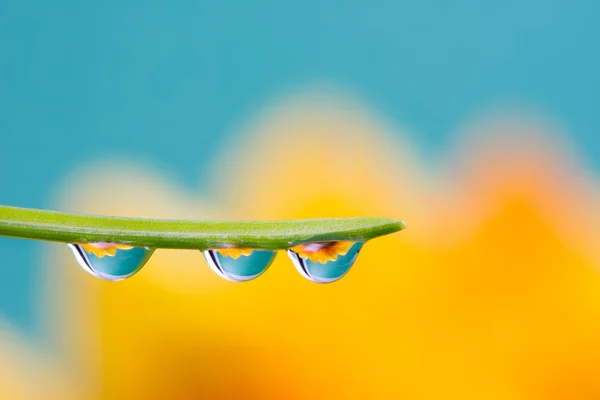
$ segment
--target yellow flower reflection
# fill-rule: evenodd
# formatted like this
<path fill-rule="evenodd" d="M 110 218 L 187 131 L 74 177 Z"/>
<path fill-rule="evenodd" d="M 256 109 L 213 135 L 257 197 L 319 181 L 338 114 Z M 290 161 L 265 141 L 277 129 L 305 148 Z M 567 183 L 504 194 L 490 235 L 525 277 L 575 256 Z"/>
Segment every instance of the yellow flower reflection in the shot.
<path fill-rule="evenodd" d="M 80 246 L 89 254 L 93 254 L 99 258 L 103 258 L 104 256 L 108 256 L 112 257 L 115 256 L 117 250 L 129 250 L 133 248 L 133 246 L 122 244 L 112 243 L 99 242 L 95 243 L 85 243 Z"/>
<path fill-rule="evenodd" d="M 230 257 L 234 259 L 237 259 L 241 256 L 247 256 L 251 255 L 253 250 L 252 249 L 238 248 L 223 248 L 216 250 L 224 257 Z"/>
<path fill-rule="evenodd" d="M 337 260 L 338 256 L 345 256 L 354 243 L 353 242 L 339 241 L 330 241 L 326 242 L 316 242 L 300 244 L 291 248 L 291 250 L 297 253 L 301 258 L 308 259 L 314 263 L 318 262 L 324 264 L 328 262 Z"/>

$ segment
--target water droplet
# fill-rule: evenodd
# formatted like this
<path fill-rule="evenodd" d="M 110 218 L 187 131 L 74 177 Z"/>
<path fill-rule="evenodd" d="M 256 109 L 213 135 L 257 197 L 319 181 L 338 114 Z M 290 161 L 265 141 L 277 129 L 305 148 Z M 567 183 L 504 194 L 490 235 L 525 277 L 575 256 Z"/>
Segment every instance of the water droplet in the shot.
<path fill-rule="evenodd" d="M 153 253 L 154 249 L 111 243 L 87 243 L 83 244 L 68 244 L 78 262 L 84 270 L 99 278 L 112 281 L 117 281 L 125 279 L 133 275 L 142 268 Z"/>
<path fill-rule="evenodd" d="M 299 273 L 306 278 L 317 283 L 331 283 L 341 278 L 347 273 L 354 263 L 363 244 L 358 242 L 334 241 L 329 241 L 325 242 L 318 242 L 306 243 L 295 246 L 287 250 L 288 254 Z"/>
<path fill-rule="evenodd" d="M 252 280 L 262 274 L 272 263 L 277 253 L 276 251 L 248 249 L 231 248 L 211 249 L 202 251 L 209 265 L 214 272 L 221 277 L 230 281 L 241 282 Z"/>

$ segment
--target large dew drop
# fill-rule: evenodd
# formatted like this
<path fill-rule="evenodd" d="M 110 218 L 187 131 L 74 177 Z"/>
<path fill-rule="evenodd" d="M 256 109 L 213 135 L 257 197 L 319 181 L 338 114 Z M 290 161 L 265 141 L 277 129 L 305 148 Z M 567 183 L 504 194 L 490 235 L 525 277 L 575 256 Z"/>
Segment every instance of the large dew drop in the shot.
<path fill-rule="evenodd" d="M 84 270 L 99 278 L 112 281 L 117 281 L 125 279 L 133 275 L 143 267 L 153 253 L 154 249 L 143 247 L 134 247 L 126 245 L 111 243 L 88 243 L 84 244 L 68 244 L 78 262 Z"/>
<path fill-rule="evenodd" d="M 204 256 L 212 270 L 218 275 L 223 278 L 230 281 L 241 282 L 252 280 L 262 274 L 272 263 L 276 255 L 276 251 L 230 248 L 224 249 L 210 249 L 203 252 Z"/>
<path fill-rule="evenodd" d="M 307 243 L 295 246 L 287 250 L 288 254 L 299 273 L 309 280 L 318 283 L 331 283 L 341 278 L 347 273 L 354 263 L 363 244 L 358 242 L 332 241 L 320 242 Z"/>

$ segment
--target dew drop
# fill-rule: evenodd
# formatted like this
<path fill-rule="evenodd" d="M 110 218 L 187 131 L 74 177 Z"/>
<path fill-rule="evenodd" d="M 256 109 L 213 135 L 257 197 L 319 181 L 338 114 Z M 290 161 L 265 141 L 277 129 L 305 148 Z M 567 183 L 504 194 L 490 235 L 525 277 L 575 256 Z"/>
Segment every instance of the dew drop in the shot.
<path fill-rule="evenodd" d="M 132 276 L 143 267 L 153 253 L 154 249 L 143 247 L 134 247 L 126 245 L 111 243 L 87 243 L 83 244 L 68 244 L 78 262 L 83 269 L 89 273 L 99 278 L 112 281 L 119 281 Z"/>
<path fill-rule="evenodd" d="M 331 283 L 343 277 L 350 269 L 354 263 L 364 243 L 357 242 L 334 241 L 329 241 L 325 242 L 318 242 L 306 243 L 292 247 L 287 252 L 298 272 L 303 276 L 309 280 L 318 283 Z"/>
<path fill-rule="evenodd" d="M 273 261 L 277 253 L 276 251 L 249 249 L 227 248 L 223 249 L 209 249 L 202 252 L 212 270 L 221 277 L 227 280 L 237 282 L 242 282 L 251 280 L 257 277 L 266 271 Z"/>

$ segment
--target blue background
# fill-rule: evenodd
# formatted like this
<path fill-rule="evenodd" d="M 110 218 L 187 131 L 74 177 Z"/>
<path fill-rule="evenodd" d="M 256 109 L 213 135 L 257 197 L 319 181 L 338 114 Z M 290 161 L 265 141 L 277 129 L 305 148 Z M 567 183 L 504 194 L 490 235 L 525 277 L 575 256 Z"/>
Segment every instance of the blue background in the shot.
<path fill-rule="evenodd" d="M 394 123 L 411 128 L 416 143 L 432 162 L 452 142 L 452 133 L 468 114 L 498 102 L 515 101 L 554 116 L 566 129 L 590 167 L 597 171 L 600 166 L 600 120 L 595 112 L 600 102 L 598 3 L 583 1 L 433 1 L 304 1 L 295 3 L 275 1 L 181 1 L 105 1 L 101 2 L 1 0 L 0 11 L 0 204 L 44 208 L 51 207 L 51 196 L 59 181 L 78 165 L 110 155 L 140 158 L 164 168 L 192 188 L 203 184 L 201 167 L 210 162 L 237 121 L 252 115 L 268 101 L 305 85 L 325 82 L 348 87 Z M 3 238 L 0 242 L 0 314 L 32 336 L 40 330 L 32 314 L 39 243 Z"/>

